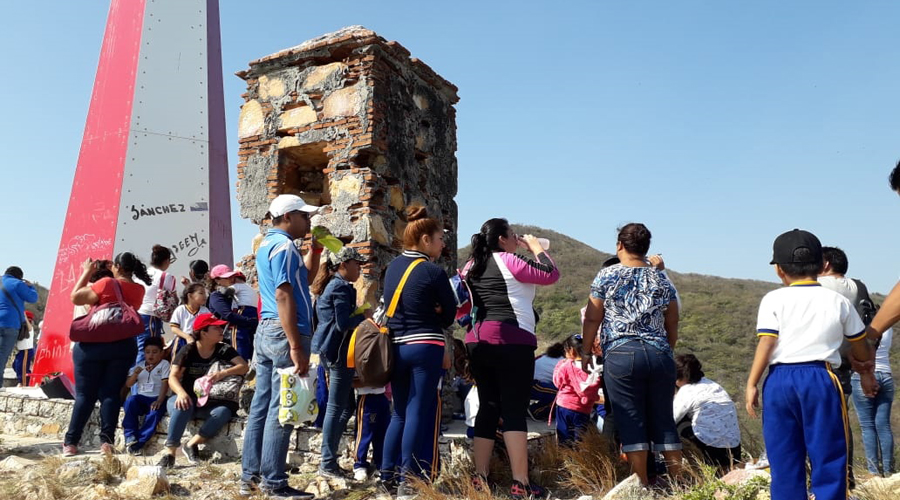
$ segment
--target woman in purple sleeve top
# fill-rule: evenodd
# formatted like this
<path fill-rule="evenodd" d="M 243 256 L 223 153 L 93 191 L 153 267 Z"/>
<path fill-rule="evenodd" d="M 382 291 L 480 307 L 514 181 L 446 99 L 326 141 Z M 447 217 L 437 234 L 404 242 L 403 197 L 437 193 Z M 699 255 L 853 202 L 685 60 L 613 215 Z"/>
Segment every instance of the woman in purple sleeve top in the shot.
<path fill-rule="evenodd" d="M 466 342 L 470 357 L 470 367 L 479 391 L 480 407 L 475 423 L 473 451 L 476 469 L 476 487 L 486 488 L 496 429 L 502 417 L 504 441 L 509 454 L 513 478 L 510 494 L 513 498 L 540 497 L 545 495 L 544 489 L 529 480 L 528 471 L 526 414 L 534 370 L 534 352 L 537 346 L 535 331 L 538 316 L 532 305 L 537 286 L 554 284 L 559 278 L 559 271 L 554 262 L 532 235 L 517 236 L 505 219 L 494 218 L 484 223 L 480 232 L 472 236 L 472 256 L 462 272 L 472 292 L 474 325 L 466 335 Z M 519 246 L 528 249 L 533 255 L 533 259 L 514 254 Z"/>

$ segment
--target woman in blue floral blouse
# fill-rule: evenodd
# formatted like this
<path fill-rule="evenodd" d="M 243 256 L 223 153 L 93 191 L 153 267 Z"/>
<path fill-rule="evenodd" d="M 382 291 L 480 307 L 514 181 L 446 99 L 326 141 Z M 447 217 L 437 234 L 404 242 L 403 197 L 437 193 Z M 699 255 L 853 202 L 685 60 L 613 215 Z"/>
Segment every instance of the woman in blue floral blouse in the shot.
<path fill-rule="evenodd" d="M 647 463 L 650 450 L 663 452 L 671 476 L 680 473 L 681 444 L 673 417 L 673 402 L 676 374 L 673 351 L 677 339 L 678 307 L 675 289 L 663 272 L 653 267 L 647 258 L 652 233 L 643 224 L 633 223 L 621 227 L 617 238 L 616 251 L 620 263 L 601 270 L 592 285 L 583 325 L 584 347 L 592 346 L 599 327 L 604 361 L 604 379 L 608 401 L 611 405 L 622 446 L 634 473 L 638 474 L 643 484 L 648 484 Z M 590 351 L 583 355 L 586 371 L 591 360 Z"/>

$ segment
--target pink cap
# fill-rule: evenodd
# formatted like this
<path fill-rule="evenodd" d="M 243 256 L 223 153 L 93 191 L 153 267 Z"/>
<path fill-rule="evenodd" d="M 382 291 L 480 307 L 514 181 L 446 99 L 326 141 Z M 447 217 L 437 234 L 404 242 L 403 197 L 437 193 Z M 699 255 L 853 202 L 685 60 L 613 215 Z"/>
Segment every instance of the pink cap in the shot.
<path fill-rule="evenodd" d="M 241 272 L 236 270 L 232 270 L 226 265 L 218 265 L 214 266 L 210 272 L 210 278 L 215 279 L 219 278 L 223 278 L 227 279 L 236 275 L 241 275 Z"/>
<path fill-rule="evenodd" d="M 210 376 L 204 376 L 195 380 L 193 389 L 195 394 L 197 397 L 197 406 L 200 407 L 204 406 L 208 400 L 213 383 Z"/>

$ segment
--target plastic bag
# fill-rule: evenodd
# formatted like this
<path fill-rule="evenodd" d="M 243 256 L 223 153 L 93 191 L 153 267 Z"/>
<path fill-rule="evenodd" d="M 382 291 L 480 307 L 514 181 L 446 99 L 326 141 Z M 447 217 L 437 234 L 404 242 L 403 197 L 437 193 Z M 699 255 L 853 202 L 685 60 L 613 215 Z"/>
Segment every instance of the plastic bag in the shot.
<path fill-rule="evenodd" d="M 311 366 L 307 375 L 302 377 L 293 373 L 293 367 L 278 369 L 281 384 L 280 395 L 280 405 L 278 419 L 280 424 L 296 426 L 302 423 L 314 421 L 319 411 L 315 395 L 316 391 L 316 367 Z"/>

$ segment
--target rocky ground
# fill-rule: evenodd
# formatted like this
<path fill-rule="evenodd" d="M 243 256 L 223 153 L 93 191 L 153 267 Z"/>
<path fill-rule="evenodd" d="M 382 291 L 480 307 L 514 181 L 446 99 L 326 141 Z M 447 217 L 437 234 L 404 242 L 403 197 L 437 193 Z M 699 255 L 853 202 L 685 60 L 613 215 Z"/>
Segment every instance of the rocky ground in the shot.
<path fill-rule="evenodd" d="M 167 471 L 155 466 L 158 457 L 104 456 L 95 451 L 64 459 L 59 453 L 61 443 L 39 438 L 0 436 L 0 498 L 7 500 L 133 500 L 150 498 L 169 500 L 263 500 L 259 498 L 244 499 L 238 493 L 240 463 L 213 456 L 199 465 L 189 466 L 180 455 L 176 467 Z M 603 479 L 602 474 L 615 472 L 596 457 L 585 456 L 582 462 L 559 450 L 548 450 L 536 458 L 535 473 L 554 492 L 548 499 L 607 500 L 768 500 L 768 474 L 761 471 L 735 471 L 719 481 L 709 471 L 692 470 L 686 484 L 666 491 L 650 491 L 642 489 L 633 475 L 616 485 L 611 476 Z M 297 466 L 291 471 L 290 482 L 294 487 L 314 493 L 316 497 L 337 500 L 390 500 L 389 496 L 372 480 L 363 483 L 335 480 L 327 481 L 316 476 L 314 465 Z M 491 496 L 471 490 L 468 473 L 463 470 L 447 470 L 436 486 L 419 485 L 420 500 L 446 500 L 465 497 L 475 500 L 487 500 Z M 858 500 L 895 500 L 900 497 L 900 473 L 889 479 L 869 479 L 853 493 Z"/>

